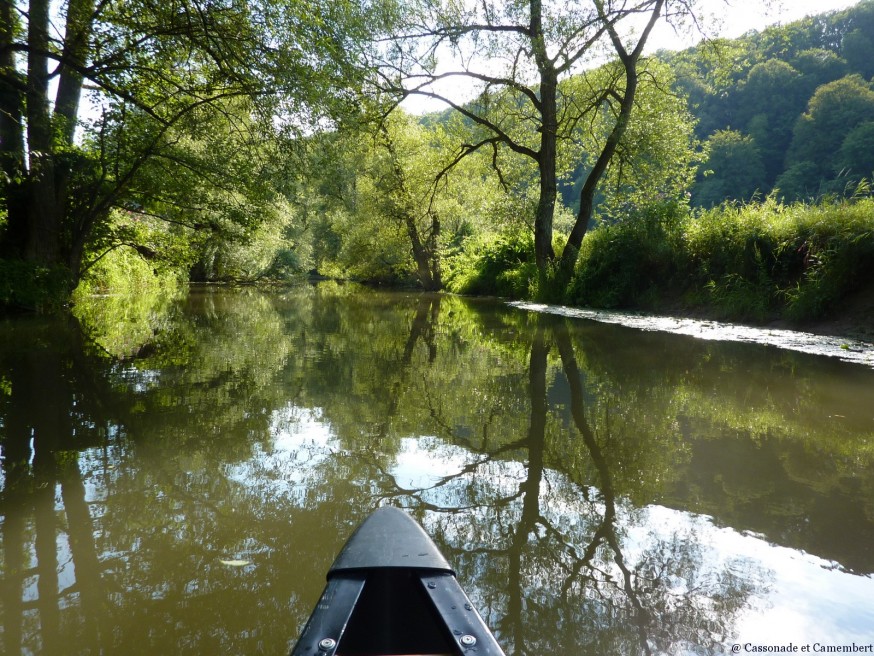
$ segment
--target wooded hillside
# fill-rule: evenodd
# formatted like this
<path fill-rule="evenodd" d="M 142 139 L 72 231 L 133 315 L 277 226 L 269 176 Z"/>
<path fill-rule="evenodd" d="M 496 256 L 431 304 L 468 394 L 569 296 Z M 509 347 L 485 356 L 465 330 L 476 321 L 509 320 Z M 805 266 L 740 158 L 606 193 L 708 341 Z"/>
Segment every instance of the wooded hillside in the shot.
<path fill-rule="evenodd" d="M 787 200 L 807 200 L 830 194 L 839 195 L 852 194 L 862 179 L 871 179 L 874 168 L 874 16 L 874 0 L 865 0 L 844 11 L 827 13 L 745 35 L 739 39 L 710 41 L 681 52 L 659 52 L 658 57 L 671 65 L 676 77 L 676 91 L 687 97 L 690 110 L 698 120 L 696 132 L 709 149 L 709 155 L 691 191 L 694 205 L 712 206 L 724 200 L 748 200 L 755 195 L 766 195 L 777 189 L 779 196 Z"/>

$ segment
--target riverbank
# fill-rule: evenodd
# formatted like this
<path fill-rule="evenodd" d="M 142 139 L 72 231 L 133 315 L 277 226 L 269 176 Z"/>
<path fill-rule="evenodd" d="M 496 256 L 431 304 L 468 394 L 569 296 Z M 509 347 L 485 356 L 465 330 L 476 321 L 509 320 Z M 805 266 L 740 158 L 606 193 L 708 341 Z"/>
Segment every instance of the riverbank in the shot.
<path fill-rule="evenodd" d="M 703 310 L 682 312 L 620 311 L 543 304 L 526 301 L 509 301 L 510 305 L 520 309 L 620 325 L 646 331 L 657 331 L 689 336 L 699 339 L 763 344 L 800 352 L 837 358 L 841 360 L 874 367 L 874 281 L 849 296 L 829 315 L 814 321 L 794 322 L 783 319 L 759 325 L 732 322 L 710 316 Z"/>
<path fill-rule="evenodd" d="M 785 317 L 756 322 L 737 317 L 727 316 L 722 308 L 714 309 L 701 306 L 690 306 L 678 303 L 659 307 L 640 307 L 629 311 L 669 317 L 696 320 L 736 323 L 756 328 L 795 331 L 836 338 L 874 343 L 874 280 L 864 284 L 862 288 L 848 294 L 839 302 L 832 305 L 831 310 L 824 315 L 815 319 L 795 320 Z"/>
<path fill-rule="evenodd" d="M 523 232 L 504 235 L 448 262 L 446 280 L 451 291 L 549 302 L 569 307 L 588 308 L 708 322 L 728 322 L 761 329 L 794 331 L 874 344 L 874 198 L 827 200 L 815 205 L 800 203 L 785 205 L 773 199 L 744 205 L 726 205 L 701 212 L 673 203 L 645 208 L 616 223 L 599 225 L 587 234 L 571 282 L 554 287 L 550 274 L 544 279 L 534 266 L 530 234 Z"/>
<path fill-rule="evenodd" d="M 521 301 L 512 301 L 508 304 L 519 309 L 618 325 L 638 330 L 663 332 L 711 341 L 738 342 L 771 346 L 803 353 L 837 358 L 843 361 L 874 367 L 874 343 L 841 335 L 832 335 L 772 326 L 761 327 L 704 319 L 617 311 L 586 309 Z"/>
<path fill-rule="evenodd" d="M 791 322 L 784 320 L 777 321 L 770 323 L 768 327 L 781 329 L 796 330 L 826 336 L 839 337 L 871 343 L 874 343 L 874 281 L 871 281 L 860 290 L 849 295 L 827 316 L 818 319 L 805 322 Z"/>

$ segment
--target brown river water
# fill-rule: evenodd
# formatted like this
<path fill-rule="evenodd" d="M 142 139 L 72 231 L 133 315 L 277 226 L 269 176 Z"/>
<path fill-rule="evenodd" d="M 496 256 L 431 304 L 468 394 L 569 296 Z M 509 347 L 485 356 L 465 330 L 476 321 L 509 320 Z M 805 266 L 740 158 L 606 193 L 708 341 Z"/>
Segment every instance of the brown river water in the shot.
<path fill-rule="evenodd" d="M 322 589 L 326 570 L 350 532 L 372 509 L 385 504 L 406 508 L 432 535 L 507 654 L 718 654 L 775 651 L 862 653 L 874 640 L 874 366 L 869 345 L 843 342 L 805 350 L 755 339 L 676 334 L 690 331 L 562 309 L 322 283 L 271 292 L 200 287 L 175 300 L 98 298 L 67 318 L 6 317 L 0 328 L 0 654 L 283 654 L 293 644 Z M 707 322 L 698 332 L 736 330 Z"/>

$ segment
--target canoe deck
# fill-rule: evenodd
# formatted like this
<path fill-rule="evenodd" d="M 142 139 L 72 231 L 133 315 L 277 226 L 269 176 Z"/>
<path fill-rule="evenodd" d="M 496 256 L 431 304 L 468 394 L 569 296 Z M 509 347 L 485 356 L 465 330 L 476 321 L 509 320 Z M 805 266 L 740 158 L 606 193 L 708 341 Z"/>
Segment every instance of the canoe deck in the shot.
<path fill-rule="evenodd" d="M 329 571 L 327 585 L 290 656 L 462 656 L 469 653 L 478 656 L 504 656 L 503 652 L 455 578 L 455 574 L 425 531 L 403 511 L 392 507 L 383 507 L 371 514 L 352 535 Z"/>

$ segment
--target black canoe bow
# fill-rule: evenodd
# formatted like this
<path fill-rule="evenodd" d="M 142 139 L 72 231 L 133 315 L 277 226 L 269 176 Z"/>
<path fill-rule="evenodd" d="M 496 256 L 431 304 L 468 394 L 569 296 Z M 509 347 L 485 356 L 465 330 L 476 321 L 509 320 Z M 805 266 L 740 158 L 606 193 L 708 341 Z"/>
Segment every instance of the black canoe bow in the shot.
<path fill-rule="evenodd" d="M 494 637 L 456 580 L 455 573 L 422 527 L 401 509 L 382 507 L 373 512 L 350 537 L 327 574 L 327 585 L 290 656 L 372 656 L 376 655 L 505 656 Z"/>

